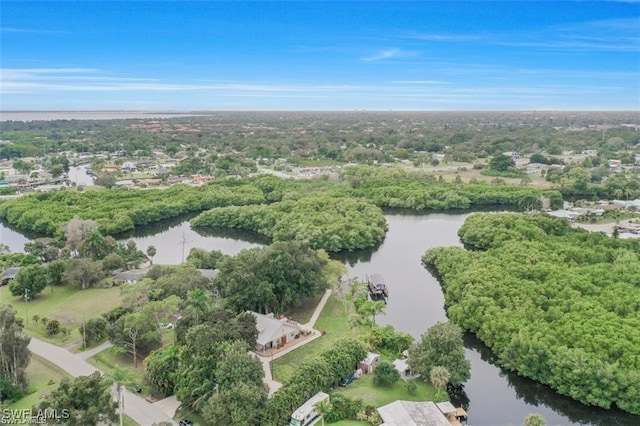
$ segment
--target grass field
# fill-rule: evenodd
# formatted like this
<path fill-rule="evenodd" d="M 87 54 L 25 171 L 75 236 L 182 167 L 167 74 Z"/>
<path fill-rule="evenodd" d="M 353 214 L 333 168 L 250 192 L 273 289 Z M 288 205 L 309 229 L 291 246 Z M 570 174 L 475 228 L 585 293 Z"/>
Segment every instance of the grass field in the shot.
<path fill-rule="evenodd" d="M 22 409 L 28 409 L 37 404 L 43 399 L 45 395 L 51 392 L 57 388 L 61 380 L 65 377 L 70 377 L 67 373 L 47 360 L 36 355 L 32 355 L 30 363 L 26 371 L 29 385 L 30 388 L 33 392 L 16 402 L 8 405 L 7 408 L 19 410 Z"/>
<path fill-rule="evenodd" d="M 439 392 L 433 387 L 420 380 L 414 380 L 417 387 L 417 391 L 413 396 L 408 392 L 405 381 L 400 380 L 393 385 L 388 387 L 376 386 L 373 383 L 373 374 L 366 374 L 354 381 L 345 388 L 336 389 L 336 392 L 341 393 L 350 398 L 354 399 L 359 398 L 365 401 L 365 403 L 378 407 L 397 400 L 418 401 L 432 401 L 437 402 L 448 401 L 447 393 L 443 390 Z"/>
<path fill-rule="evenodd" d="M 99 353 L 88 359 L 88 362 L 105 373 L 109 377 L 116 368 L 123 368 L 129 371 L 129 379 L 126 385 L 132 392 L 135 384 L 142 388 L 141 395 L 146 396 L 150 395 L 151 390 L 144 380 L 144 373 L 143 358 L 139 357 L 137 369 L 133 365 L 133 360 L 131 356 L 127 354 L 119 352 L 116 348 L 112 347 Z"/>
<path fill-rule="evenodd" d="M 345 337 L 352 337 L 357 336 L 358 331 L 351 328 L 348 321 L 348 315 L 342 302 L 333 294 L 328 300 L 315 326 L 317 330 L 325 331 L 326 335 L 311 342 L 294 351 L 287 354 L 280 358 L 273 361 L 272 366 L 272 373 L 275 380 L 284 382 L 290 378 L 300 364 L 310 357 L 329 347 L 336 341 Z"/>
<path fill-rule="evenodd" d="M 54 287 L 53 292 L 48 287 L 32 301 L 26 302 L 21 298 L 11 295 L 8 286 L 0 288 L 0 302 L 11 304 L 17 312 L 17 316 L 24 320 L 25 332 L 30 335 L 60 346 L 80 346 L 81 336 L 78 330 L 84 320 L 93 318 L 121 304 L 121 295 L 120 288 L 115 287 L 106 289 L 92 289 L 82 290 L 77 286 L 68 286 Z M 41 318 L 58 320 L 61 326 L 69 329 L 70 333 L 67 337 L 61 333 L 53 337 L 47 336 L 44 326 L 33 321 L 34 314 Z"/>
<path fill-rule="evenodd" d="M 299 161 L 300 167 L 321 167 L 336 166 L 340 166 L 345 164 L 345 162 L 338 161 L 329 159 L 314 160 L 310 159 L 302 159 Z"/>
<path fill-rule="evenodd" d="M 300 306 L 291 308 L 289 308 L 285 314 L 288 318 L 293 320 L 301 324 L 307 323 L 311 318 L 315 309 L 319 302 L 322 297 L 322 293 L 320 295 L 313 297 L 303 299 Z"/>

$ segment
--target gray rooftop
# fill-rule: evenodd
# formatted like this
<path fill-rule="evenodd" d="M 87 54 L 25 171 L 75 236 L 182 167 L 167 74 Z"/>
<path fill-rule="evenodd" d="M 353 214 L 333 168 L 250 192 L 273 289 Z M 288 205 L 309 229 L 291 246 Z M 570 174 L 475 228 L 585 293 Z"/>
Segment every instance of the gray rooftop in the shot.
<path fill-rule="evenodd" d="M 210 280 L 213 280 L 217 276 L 219 271 L 216 269 L 197 269 L 197 271 L 201 273 L 202 276 Z"/>
<path fill-rule="evenodd" d="M 5 270 L 0 276 L 0 280 L 11 279 L 15 278 L 15 277 L 19 272 L 21 268 L 19 267 L 10 267 Z"/>
<path fill-rule="evenodd" d="M 250 311 L 248 312 L 256 317 L 256 327 L 259 333 L 257 340 L 257 344 L 264 345 L 274 340 L 293 331 L 299 331 L 300 327 L 294 324 L 286 322 L 286 320 L 275 319 L 272 315 L 266 315 Z"/>
<path fill-rule="evenodd" d="M 131 270 L 123 271 L 114 276 L 114 279 L 120 281 L 130 281 L 135 282 L 145 277 L 148 271 L 145 269 L 135 269 Z"/>
<path fill-rule="evenodd" d="M 451 424 L 444 415 L 438 408 L 434 402 L 427 401 L 423 402 L 395 401 L 377 409 L 384 422 L 381 426 L 451 426 Z"/>

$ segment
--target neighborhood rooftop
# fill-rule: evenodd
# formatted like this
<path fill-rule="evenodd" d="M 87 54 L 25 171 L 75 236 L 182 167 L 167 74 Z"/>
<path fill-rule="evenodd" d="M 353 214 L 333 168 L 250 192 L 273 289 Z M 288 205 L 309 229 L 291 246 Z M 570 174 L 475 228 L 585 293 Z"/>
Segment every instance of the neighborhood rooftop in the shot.
<path fill-rule="evenodd" d="M 439 409 L 434 402 L 428 401 L 423 402 L 401 401 L 395 401 L 377 409 L 384 422 L 381 426 L 451 426 L 450 422 L 446 417 Z"/>

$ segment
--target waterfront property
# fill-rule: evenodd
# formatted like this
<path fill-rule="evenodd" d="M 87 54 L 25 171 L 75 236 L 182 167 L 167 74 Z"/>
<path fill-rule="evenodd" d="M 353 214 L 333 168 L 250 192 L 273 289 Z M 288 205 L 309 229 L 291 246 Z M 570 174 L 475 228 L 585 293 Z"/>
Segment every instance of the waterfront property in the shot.
<path fill-rule="evenodd" d="M 377 410 L 383 420 L 382 426 L 451 426 L 451 423 L 434 402 L 428 401 L 419 402 L 407 401 L 395 401 L 386 405 L 379 407 Z"/>
<path fill-rule="evenodd" d="M 400 375 L 400 379 L 407 380 L 415 377 L 417 377 L 413 375 L 406 359 L 397 359 L 393 361 L 393 365 Z"/>
<path fill-rule="evenodd" d="M 259 334 L 256 343 L 256 350 L 260 352 L 272 349 L 277 349 L 282 347 L 288 342 L 298 338 L 303 333 L 303 329 L 301 325 L 295 322 L 289 320 L 285 317 L 279 319 L 274 317 L 273 313 L 266 315 L 250 311 L 247 312 L 251 314 L 256 318 L 256 326 Z"/>

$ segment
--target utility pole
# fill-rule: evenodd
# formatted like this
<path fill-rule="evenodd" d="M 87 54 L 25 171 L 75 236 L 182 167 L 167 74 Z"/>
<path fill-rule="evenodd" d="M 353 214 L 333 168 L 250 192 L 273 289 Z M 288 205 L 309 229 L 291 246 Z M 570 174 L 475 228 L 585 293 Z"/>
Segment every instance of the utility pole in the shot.
<path fill-rule="evenodd" d="M 83 349 L 86 349 L 86 324 L 85 315 L 84 311 L 82 312 L 83 318 Z"/>
<path fill-rule="evenodd" d="M 185 249 L 186 243 L 191 242 L 191 241 L 186 239 L 186 236 L 183 230 L 182 243 L 182 262 L 180 263 L 184 263 L 185 259 Z"/>
<path fill-rule="evenodd" d="M 28 290 L 29 289 L 25 288 L 25 292 L 24 297 L 25 301 L 26 319 L 26 320 L 27 325 L 29 321 L 28 312 L 28 300 L 29 302 Z"/>

